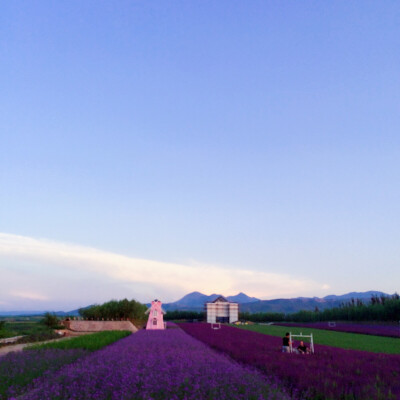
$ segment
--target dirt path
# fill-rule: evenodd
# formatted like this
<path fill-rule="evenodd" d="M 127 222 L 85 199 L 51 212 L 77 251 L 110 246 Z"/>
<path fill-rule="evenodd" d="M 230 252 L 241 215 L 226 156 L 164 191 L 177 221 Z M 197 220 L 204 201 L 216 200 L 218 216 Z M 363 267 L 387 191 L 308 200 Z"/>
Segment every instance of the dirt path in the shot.
<path fill-rule="evenodd" d="M 26 344 L 22 344 L 12 345 L 0 347 L 0 356 L 4 355 L 10 352 L 16 351 L 20 351 L 29 344 L 27 342 Z"/>
<path fill-rule="evenodd" d="M 68 336 L 63 337 L 55 339 L 45 341 L 29 343 L 25 343 L 12 345 L 8 345 L 0 347 L 0 356 L 16 351 L 22 351 L 25 347 L 38 344 L 50 343 L 51 342 L 66 340 L 76 336 L 79 336 L 84 335 L 90 333 L 90 332 L 75 333 L 75 332 L 72 334 L 68 334 Z"/>

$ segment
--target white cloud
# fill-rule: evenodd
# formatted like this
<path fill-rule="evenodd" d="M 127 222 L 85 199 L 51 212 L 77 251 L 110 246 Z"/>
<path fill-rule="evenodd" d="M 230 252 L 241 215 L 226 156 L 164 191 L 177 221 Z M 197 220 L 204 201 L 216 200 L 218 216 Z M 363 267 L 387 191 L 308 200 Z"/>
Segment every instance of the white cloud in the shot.
<path fill-rule="evenodd" d="M 330 285 L 326 284 L 323 284 L 322 287 L 323 291 L 324 290 L 330 289 Z"/>
<path fill-rule="evenodd" d="M 48 297 L 42 294 L 38 293 L 22 291 L 17 291 L 11 291 L 10 295 L 24 299 L 35 300 L 48 300 Z"/>
<path fill-rule="evenodd" d="M 160 293 L 165 296 L 165 301 L 173 301 L 192 291 L 200 291 L 204 293 L 221 293 L 227 295 L 235 294 L 242 291 L 249 295 L 264 298 L 286 297 L 310 294 L 321 290 L 322 284 L 308 279 L 300 279 L 289 275 L 245 269 L 236 269 L 198 263 L 178 264 L 131 257 L 82 246 L 8 234 L 0 233 L 0 271 L 4 279 L 8 281 L 9 296 L 18 295 L 27 299 L 38 300 L 66 296 L 76 299 L 81 295 L 81 304 L 85 305 L 85 300 L 90 301 L 98 294 L 119 298 L 128 294 L 142 301 L 148 301 L 155 297 L 160 297 Z M 7 269 L 2 269 L 1 265 L 7 265 Z M 27 269 L 30 276 L 26 277 Z"/>

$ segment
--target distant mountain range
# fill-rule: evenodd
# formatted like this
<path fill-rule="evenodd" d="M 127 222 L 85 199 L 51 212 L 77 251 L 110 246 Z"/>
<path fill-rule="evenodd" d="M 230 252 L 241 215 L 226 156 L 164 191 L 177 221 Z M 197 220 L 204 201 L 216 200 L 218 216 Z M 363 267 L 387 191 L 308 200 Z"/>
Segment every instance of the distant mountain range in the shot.
<path fill-rule="evenodd" d="M 268 312 L 291 313 L 297 312 L 303 310 L 313 311 L 316 307 L 320 310 L 337 307 L 343 302 L 352 299 L 359 299 L 363 301 L 368 301 L 373 295 L 380 296 L 389 296 L 386 293 L 378 291 L 369 291 L 365 292 L 353 292 L 338 296 L 336 295 L 330 295 L 323 298 L 313 297 L 314 298 L 301 297 L 288 299 L 261 300 L 254 297 L 250 297 L 243 293 L 233 296 L 225 297 L 229 301 L 240 303 L 240 311 L 253 313 L 260 312 Z M 162 304 L 166 311 L 172 310 L 203 311 L 205 302 L 211 302 L 217 298 L 220 294 L 205 295 L 199 292 L 194 292 L 186 295 L 176 302 Z"/>
<path fill-rule="evenodd" d="M 378 291 L 368 291 L 366 292 L 352 292 L 342 295 L 329 295 L 322 298 L 314 297 L 312 298 L 302 297 L 287 299 L 261 300 L 257 298 L 248 296 L 241 292 L 234 296 L 229 296 L 225 297 L 228 301 L 240 303 L 239 311 L 252 313 L 261 312 L 295 313 L 302 310 L 313 311 L 317 306 L 320 311 L 329 308 L 337 307 L 343 302 L 348 301 L 353 298 L 368 301 L 373 296 L 389 296 L 388 294 Z M 171 303 L 164 303 L 163 308 L 167 311 L 177 310 L 186 311 L 203 311 L 205 302 L 211 302 L 221 295 L 217 294 L 206 295 L 199 292 L 193 292 L 186 295 L 179 300 Z M 0 311 L 0 316 L 31 316 L 42 315 L 47 311 Z M 59 317 L 68 316 L 79 316 L 78 309 L 66 312 L 62 311 L 53 312 Z"/>
<path fill-rule="evenodd" d="M 59 317 L 72 316 L 78 316 L 79 314 L 79 309 L 75 309 L 77 310 L 67 311 L 69 312 L 61 311 L 51 311 L 45 310 L 47 311 L 17 311 L 19 310 L 13 311 L 1 311 L 0 309 L 0 316 L 6 317 L 9 316 L 41 316 L 45 314 L 47 312 L 53 313 Z"/>
<path fill-rule="evenodd" d="M 205 295 L 199 292 L 193 292 L 186 295 L 178 301 L 170 303 L 164 303 L 163 306 L 164 310 L 203 310 L 205 302 L 211 302 L 222 295 L 218 294 Z M 254 302 L 258 302 L 261 300 L 254 297 L 250 297 L 243 293 L 240 293 L 235 296 L 230 296 L 226 297 L 227 300 L 233 302 L 237 302 L 241 304 L 245 304 Z"/>

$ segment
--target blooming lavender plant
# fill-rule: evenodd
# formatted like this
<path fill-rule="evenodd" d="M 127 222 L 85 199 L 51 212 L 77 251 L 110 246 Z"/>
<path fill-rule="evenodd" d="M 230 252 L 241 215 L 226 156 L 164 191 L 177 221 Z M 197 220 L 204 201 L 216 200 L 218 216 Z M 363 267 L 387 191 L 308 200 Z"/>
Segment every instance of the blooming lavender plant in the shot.
<path fill-rule="evenodd" d="M 53 350 L 23 351 L 25 352 L 12 352 L 0 357 L 0 400 L 6 399 L 19 394 L 23 392 L 25 386 L 31 382 L 35 378 L 45 373 L 50 373 L 58 369 L 64 365 L 70 363 L 87 354 L 87 352 L 81 349 L 67 350 Z"/>
<path fill-rule="evenodd" d="M 309 399 L 342 399 L 375 400 L 400 399 L 400 356 L 342 349 L 318 345 L 316 354 L 310 355 L 285 354 L 280 352 L 281 344 L 280 338 L 227 326 L 223 326 L 218 330 L 211 330 L 208 324 L 201 324 L 179 324 L 183 329 L 191 335 L 218 350 L 245 364 L 256 367 L 269 376 L 275 376 L 280 379 L 294 396 L 299 395 Z"/>
<path fill-rule="evenodd" d="M 285 400 L 289 398 L 278 386 L 276 382 L 271 381 L 254 369 L 245 367 L 218 353 L 188 335 L 178 328 L 161 331 L 142 331 L 123 339 L 76 362 L 45 378 L 36 380 L 25 395 L 20 398 L 25 400 L 68 399 L 126 399 L 159 400 L 164 399 L 173 400 L 230 399 L 277 399 Z"/>

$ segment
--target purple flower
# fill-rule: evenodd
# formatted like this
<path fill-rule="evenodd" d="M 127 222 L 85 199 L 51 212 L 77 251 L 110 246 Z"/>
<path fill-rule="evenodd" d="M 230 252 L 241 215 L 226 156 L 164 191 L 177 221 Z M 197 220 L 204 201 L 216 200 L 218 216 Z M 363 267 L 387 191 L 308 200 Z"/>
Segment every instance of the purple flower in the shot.
<path fill-rule="evenodd" d="M 179 329 L 170 329 L 162 331 L 141 331 L 98 351 L 94 352 L 72 364 L 67 365 L 57 372 L 36 380 L 21 398 L 25 400 L 68 399 L 109 399 L 113 400 L 134 399 L 150 400 L 169 399 L 193 400 L 210 399 L 226 400 L 237 399 L 280 399 L 285 400 L 290 398 L 279 387 L 276 381 L 271 381 L 258 371 L 250 367 L 243 366 L 223 355 L 216 352 Z"/>
<path fill-rule="evenodd" d="M 64 350 L 49 349 L 45 350 L 31 350 L 20 352 L 12 352 L 0 357 L 0 400 L 9 398 L 18 395 L 24 391 L 24 387 L 30 383 L 34 379 L 44 374 L 48 374 L 58 369 L 64 365 L 72 362 L 88 353 L 87 351 L 78 349 L 70 350 Z"/>
<path fill-rule="evenodd" d="M 233 327 L 223 326 L 218 330 L 212 330 L 208 324 L 198 324 L 179 324 L 187 333 L 240 362 L 257 368 L 262 371 L 268 376 L 274 376 L 283 382 L 292 395 L 300 395 L 310 399 L 348 399 L 367 400 L 400 399 L 400 356 L 352 350 L 341 349 L 322 345 L 318 345 L 318 353 L 311 355 L 281 354 L 281 338 L 262 334 Z"/>

